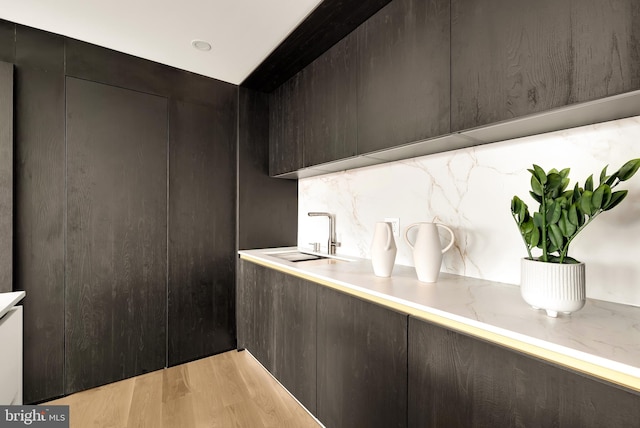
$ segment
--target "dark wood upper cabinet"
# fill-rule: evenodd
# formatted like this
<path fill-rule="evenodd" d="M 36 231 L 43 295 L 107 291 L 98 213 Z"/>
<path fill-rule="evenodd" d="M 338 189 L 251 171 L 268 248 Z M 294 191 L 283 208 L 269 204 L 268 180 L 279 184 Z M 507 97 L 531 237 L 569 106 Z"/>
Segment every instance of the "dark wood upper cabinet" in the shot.
<path fill-rule="evenodd" d="M 544 0 L 533 2 L 526 0 L 494 0 L 489 2 L 476 0 L 452 0 L 451 53 L 452 132 L 572 104 L 596 99 L 640 88 L 640 38 L 637 33 L 640 19 L 640 3 L 635 0 L 597 1 Z"/>
<path fill-rule="evenodd" d="M 14 91 L 13 64 L 0 61 L 0 292 L 13 292 L 13 156 L 14 136 L 13 129 L 14 115 L 13 117 Z"/>
<path fill-rule="evenodd" d="M 304 95 L 301 89 L 302 71 L 294 76 L 270 94 L 269 105 L 269 175 L 274 176 L 298 170 L 303 167 L 304 114 Z"/>
<path fill-rule="evenodd" d="M 65 393 L 70 393 L 166 367 L 167 258 L 167 99 L 157 96 L 78 79 L 66 77 L 67 155 L 67 223 L 65 289 L 66 320 Z"/>
<path fill-rule="evenodd" d="M 356 152 L 357 135 L 356 118 L 356 38 L 353 32 L 317 59 L 304 70 L 302 88 L 304 95 L 304 166 L 310 166 L 354 156 Z"/>
<path fill-rule="evenodd" d="M 358 89 L 357 93 L 358 153 L 362 154 L 449 133 L 450 90 L 449 86 L 450 72 L 449 42 L 450 30 L 450 8 L 448 0 L 423 1 L 419 0 L 395 0 L 384 7 L 356 30 L 358 41 Z"/>

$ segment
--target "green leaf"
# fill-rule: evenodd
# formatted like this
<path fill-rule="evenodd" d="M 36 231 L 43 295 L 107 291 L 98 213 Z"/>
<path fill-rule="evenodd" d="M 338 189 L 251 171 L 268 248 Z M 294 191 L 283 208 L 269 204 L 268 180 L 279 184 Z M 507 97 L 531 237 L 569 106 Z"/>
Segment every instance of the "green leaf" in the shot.
<path fill-rule="evenodd" d="M 534 171 L 533 169 L 532 174 L 535 174 L 534 175 L 542 185 L 546 184 L 547 179 L 547 175 L 543 169 L 539 166 L 535 164 L 533 164 Z"/>
<path fill-rule="evenodd" d="M 592 197 L 593 193 L 592 191 L 585 190 L 582 195 L 582 196 L 579 201 L 580 207 L 585 214 L 589 216 L 593 214 L 591 210 L 592 209 L 591 202 Z"/>
<path fill-rule="evenodd" d="M 577 229 L 576 225 L 571 222 L 568 217 L 568 211 L 564 210 L 560 219 L 558 223 L 558 226 L 563 236 L 567 238 L 571 237 Z"/>
<path fill-rule="evenodd" d="M 561 216 L 562 208 L 561 204 L 559 201 L 555 201 L 550 204 L 548 211 L 547 212 L 546 220 L 547 218 L 547 223 L 552 224 L 554 224 L 558 222 Z"/>
<path fill-rule="evenodd" d="M 535 175 L 532 175 L 531 180 L 531 186 L 533 193 L 539 196 L 543 196 L 543 187 L 541 183 L 536 177 Z M 546 178 L 545 176 L 545 180 L 546 182 Z"/>
<path fill-rule="evenodd" d="M 627 195 L 628 191 L 626 190 L 622 190 L 620 191 L 612 192 L 611 199 L 608 204 L 607 204 L 603 207 L 603 211 L 607 211 L 610 210 L 619 204 Z"/>
<path fill-rule="evenodd" d="M 519 197 L 515 196 L 514 196 L 511 201 L 511 212 L 515 215 L 519 213 L 522 202 Z"/>
<path fill-rule="evenodd" d="M 620 181 L 626 181 L 632 177 L 636 173 L 640 167 L 640 158 L 631 160 L 626 163 L 618 170 L 617 174 Z"/>
<path fill-rule="evenodd" d="M 538 203 L 540 204 L 542 201 L 542 197 L 539 195 L 537 195 L 531 191 L 529 193 L 532 198 Z"/>
<path fill-rule="evenodd" d="M 602 206 L 605 190 L 605 188 L 610 186 L 606 185 L 600 185 L 593 193 L 591 200 L 591 209 L 593 213 L 597 212 Z"/>
<path fill-rule="evenodd" d="M 606 172 L 608 167 L 608 166 L 609 165 L 605 166 L 601 172 L 599 180 L 600 185 L 601 184 L 603 184 L 607 178 Z"/>
<path fill-rule="evenodd" d="M 568 215 L 567 218 L 569 222 L 575 226 L 579 226 L 580 222 L 578 216 L 578 211 L 575 203 L 573 203 L 570 207 L 568 211 Z"/>
<path fill-rule="evenodd" d="M 582 190 L 579 186 L 578 183 L 576 183 L 573 190 L 572 198 L 572 202 L 577 202 L 580 198 L 582 194 Z"/>
<path fill-rule="evenodd" d="M 529 218 L 527 221 L 522 222 L 522 223 L 520 227 L 522 233 L 526 235 L 531 233 L 535 228 L 535 226 L 533 223 L 532 219 Z"/>
<path fill-rule="evenodd" d="M 549 228 L 550 232 L 549 238 L 554 248 L 554 251 L 562 247 L 563 239 L 563 235 L 560 229 L 556 224 L 552 224 Z"/>
<path fill-rule="evenodd" d="M 541 228 L 542 227 L 542 223 L 543 217 L 542 219 L 542 214 L 538 212 L 535 212 L 533 215 L 533 220 L 534 224 L 537 228 Z"/>
<path fill-rule="evenodd" d="M 533 227 L 530 234 L 527 235 L 527 241 L 531 247 L 535 247 L 539 244 L 540 236 L 540 231 L 537 227 Z"/>
<path fill-rule="evenodd" d="M 567 178 L 569 174 L 570 170 L 570 168 L 566 168 L 562 170 L 558 173 L 560 174 L 562 178 Z"/>
<path fill-rule="evenodd" d="M 593 175 L 590 175 L 586 181 L 584 186 L 584 190 L 587 191 L 593 191 Z"/>
<path fill-rule="evenodd" d="M 563 191 L 566 187 L 566 183 L 565 183 L 563 178 L 557 173 L 550 173 L 548 176 L 547 184 L 545 187 L 545 196 L 553 198 L 557 198 Z"/>

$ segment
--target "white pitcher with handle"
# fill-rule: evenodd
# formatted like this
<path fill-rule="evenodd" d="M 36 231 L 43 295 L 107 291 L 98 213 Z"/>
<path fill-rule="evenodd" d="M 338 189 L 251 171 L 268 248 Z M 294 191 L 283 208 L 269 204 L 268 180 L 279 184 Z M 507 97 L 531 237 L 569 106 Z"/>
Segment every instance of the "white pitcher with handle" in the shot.
<path fill-rule="evenodd" d="M 374 235 L 371 248 L 372 264 L 375 275 L 381 277 L 387 277 L 391 276 L 395 261 L 397 250 L 394 238 L 391 224 L 386 222 L 377 222 L 375 226 Z"/>
<path fill-rule="evenodd" d="M 437 281 L 442 263 L 442 255 L 454 245 L 455 241 L 455 237 L 453 231 L 448 227 L 444 225 L 436 223 L 421 222 L 412 224 L 405 229 L 404 238 L 407 243 L 413 250 L 413 258 L 416 271 L 419 281 L 432 283 Z M 442 228 L 449 232 L 451 239 L 448 245 L 442 248 L 437 228 Z M 414 243 L 411 242 L 408 236 L 409 230 L 415 227 L 418 227 L 417 235 Z"/>

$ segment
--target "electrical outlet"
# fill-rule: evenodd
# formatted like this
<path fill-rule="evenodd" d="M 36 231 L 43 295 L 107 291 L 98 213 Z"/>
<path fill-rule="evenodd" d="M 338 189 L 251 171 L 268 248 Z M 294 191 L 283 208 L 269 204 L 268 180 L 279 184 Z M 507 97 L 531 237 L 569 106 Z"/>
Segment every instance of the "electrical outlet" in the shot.
<path fill-rule="evenodd" d="M 384 221 L 390 223 L 391 223 L 394 237 L 399 237 L 400 235 L 400 222 L 399 218 L 385 218 Z"/>

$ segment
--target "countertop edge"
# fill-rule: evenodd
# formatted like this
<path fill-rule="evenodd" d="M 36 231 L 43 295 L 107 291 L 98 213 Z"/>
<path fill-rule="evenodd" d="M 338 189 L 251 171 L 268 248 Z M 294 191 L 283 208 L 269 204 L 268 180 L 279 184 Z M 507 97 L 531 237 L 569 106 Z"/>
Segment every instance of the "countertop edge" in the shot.
<path fill-rule="evenodd" d="M 239 251 L 240 258 L 288 274 L 323 285 L 406 314 L 488 342 L 500 345 L 505 347 L 618 385 L 636 391 L 640 392 L 640 367 L 636 367 L 563 346 L 487 324 L 417 304 L 339 281 L 326 278 L 287 265 Z"/>
<path fill-rule="evenodd" d="M 17 291 L 15 292 L 0 293 L 1 298 L 0 299 L 0 319 L 13 307 L 18 303 L 25 297 L 26 293 L 25 291 Z"/>

